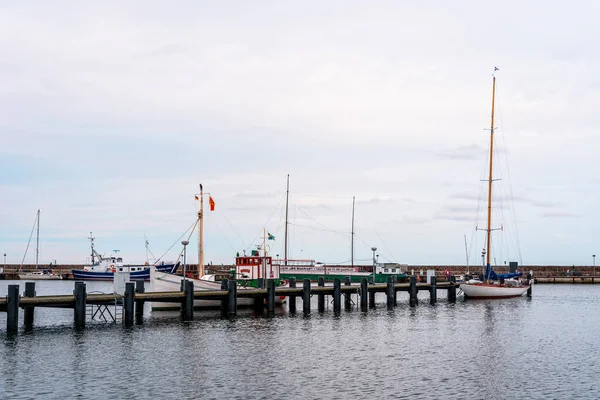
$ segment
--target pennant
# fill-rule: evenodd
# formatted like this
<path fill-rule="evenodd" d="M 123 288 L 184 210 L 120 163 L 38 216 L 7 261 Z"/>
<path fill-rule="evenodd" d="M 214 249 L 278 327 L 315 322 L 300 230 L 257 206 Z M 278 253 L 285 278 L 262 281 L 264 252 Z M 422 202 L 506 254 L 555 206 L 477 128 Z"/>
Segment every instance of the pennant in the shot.
<path fill-rule="evenodd" d="M 210 211 L 214 211 L 215 209 L 215 203 L 212 197 L 210 195 L 209 197 L 209 201 Z"/>
<path fill-rule="evenodd" d="M 275 236 L 269 233 L 268 234 L 268 240 L 275 240 Z"/>
<path fill-rule="evenodd" d="M 198 195 L 194 195 L 196 201 L 200 199 L 199 198 Z"/>

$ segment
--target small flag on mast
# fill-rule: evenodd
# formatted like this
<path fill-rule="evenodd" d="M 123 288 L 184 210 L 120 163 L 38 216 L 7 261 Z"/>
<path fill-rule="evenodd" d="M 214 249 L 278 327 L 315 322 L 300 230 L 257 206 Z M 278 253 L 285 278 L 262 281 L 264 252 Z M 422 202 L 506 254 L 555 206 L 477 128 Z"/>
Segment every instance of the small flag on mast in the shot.
<path fill-rule="evenodd" d="M 199 199 L 198 195 L 194 195 L 195 199 L 195 200 L 199 200 Z"/>
<path fill-rule="evenodd" d="M 494 67 L 494 71 L 498 71 L 500 69 L 498 67 Z"/>
<path fill-rule="evenodd" d="M 275 236 L 269 233 L 268 234 L 268 240 L 275 240 Z"/>
<path fill-rule="evenodd" d="M 215 209 L 215 203 L 212 197 L 210 195 L 209 197 L 209 201 L 210 211 L 214 211 Z"/>

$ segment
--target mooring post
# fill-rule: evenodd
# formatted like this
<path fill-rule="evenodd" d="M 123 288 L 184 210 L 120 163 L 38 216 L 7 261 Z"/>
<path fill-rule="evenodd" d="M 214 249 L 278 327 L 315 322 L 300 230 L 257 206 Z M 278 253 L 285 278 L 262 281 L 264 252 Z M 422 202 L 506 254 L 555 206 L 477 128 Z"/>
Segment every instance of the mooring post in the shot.
<path fill-rule="evenodd" d="M 368 307 L 368 280 L 366 277 L 362 277 L 364 278 L 361 278 L 360 301 L 361 310 L 364 311 L 362 312 L 367 311 Z"/>
<path fill-rule="evenodd" d="M 221 312 L 223 316 L 227 315 L 228 309 L 228 295 L 221 298 Z M 228 290 L 228 280 L 222 280 L 221 283 L 221 290 L 229 291 Z"/>
<path fill-rule="evenodd" d="M 257 287 L 260 289 L 264 289 L 265 287 L 265 279 L 263 278 L 258 278 L 257 281 Z"/>
<path fill-rule="evenodd" d="M 430 304 L 435 304 L 437 300 L 437 280 L 435 276 L 431 276 L 430 281 Z"/>
<path fill-rule="evenodd" d="M 302 294 L 303 300 L 303 312 L 305 316 L 308 316 L 310 313 L 311 304 L 310 306 L 311 289 L 311 284 L 310 279 L 304 279 L 303 284 L 303 290 Z"/>
<path fill-rule="evenodd" d="M 24 307 L 24 322 L 25 328 L 32 328 L 34 321 L 34 307 Z M 25 285 L 24 297 L 35 297 L 35 282 L 26 282 Z"/>
<path fill-rule="evenodd" d="M 237 284 L 236 280 L 232 279 L 230 279 L 228 283 L 228 314 L 231 315 L 235 315 L 237 312 Z"/>
<path fill-rule="evenodd" d="M 296 297 L 295 295 L 291 295 L 289 296 L 288 297 L 289 307 L 289 311 L 292 315 L 296 313 Z M 296 288 L 296 278 L 292 276 L 289 280 L 289 287 L 292 288 Z"/>
<path fill-rule="evenodd" d="M 127 328 L 133 326 L 134 320 L 134 308 L 135 284 L 132 282 L 128 282 L 125 284 L 124 301 L 123 305 L 124 307 L 124 323 Z"/>
<path fill-rule="evenodd" d="M 325 304 L 325 296 L 323 293 L 319 293 L 318 296 L 318 310 L 319 314 L 324 312 Z M 318 277 L 318 286 L 320 287 L 324 287 L 324 277 Z"/>
<path fill-rule="evenodd" d="M 387 302 L 386 303 L 388 308 L 393 308 L 394 304 L 394 286 L 393 279 L 392 275 L 387 277 L 386 298 Z"/>
<path fill-rule="evenodd" d="M 398 281 L 398 279 L 397 275 L 393 275 L 393 283 L 394 287 L 393 294 L 394 300 L 393 298 L 394 306 L 394 308 L 397 304 L 397 294 L 396 285 Z"/>
<path fill-rule="evenodd" d="M 448 301 L 452 303 L 456 303 L 456 280 L 455 276 L 451 275 L 450 274 L 449 280 L 451 284 L 451 285 L 448 289 Z"/>
<path fill-rule="evenodd" d="M 193 320 L 194 308 L 194 283 L 190 280 L 186 280 L 185 293 L 185 312 L 183 316 L 185 320 L 189 321 Z"/>
<path fill-rule="evenodd" d="M 528 297 L 532 297 L 532 283 L 533 282 L 529 281 L 529 287 L 528 287 L 526 296 Z"/>
<path fill-rule="evenodd" d="M 19 285 L 8 285 L 8 290 L 7 317 L 7 331 L 18 331 L 18 320 L 19 298 Z"/>
<path fill-rule="evenodd" d="M 347 310 L 351 309 L 351 294 L 350 292 L 346 292 L 345 295 L 345 303 L 344 301 L 345 306 L 345 310 Z M 351 284 L 351 279 L 349 276 L 345 276 L 344 286 L 350 286 Z"/>
<path fill-rule="evenodd" d="M 267 312 L 269 313 L 273 313 L 275 308 L 275 283 L 274 279 L 268 279 L 267 282 Z"/>
<path fill-rule="evenodd" d="M 77 281 L 79 282 L 75 282 L 75 287 L 74 294 L 75 298 L 74 315 L 75 324 L 76 328 L 81 328 L 85 327 L 86 309 L 86 286 L 85 282 Z"/>
<path fill-rule="evenodd" d="M 142 324 L 143 320 L 144 308 L 144 300 L 135 300 L 135 314 L 136 324 Z M 139 294 L 140 293 L 145 293 L 145 283 L 143 279 L 139 279 L 135 281 L 135 292 Z"/>
<path fill-rule="evenodd" d="M 409 290 L 409 304 L 412 308 L 418 304 L 418 300 L 417 293 L 418 293 L 417 286 L 417 277 L 413 275 L 410 277 Z"/>
<path fill-rule="evenodd" d="M 341 309 L 341 281 L 339 278 L 335 278 L 334 281 L 334 288 L 333 303 L 334 313 L 340 313 Z"/>
<path fill-rule="evenodd" d="M 369 307 L 371 308 L 375 308 L 376 304 L 375 303 L 375 298 L 376 292 L 374 291 L 370 291 L 369 294 Z M 372 277 L 369 277 L 370 283 L 370 285 L 373 281 Z"/>

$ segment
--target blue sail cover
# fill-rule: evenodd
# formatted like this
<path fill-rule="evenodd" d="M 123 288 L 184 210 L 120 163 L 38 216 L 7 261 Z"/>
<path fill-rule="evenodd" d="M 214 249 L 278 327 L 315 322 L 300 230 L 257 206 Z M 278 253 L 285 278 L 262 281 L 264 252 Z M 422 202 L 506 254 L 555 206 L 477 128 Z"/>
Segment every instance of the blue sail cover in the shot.
<path fill-rule="evenodd" d="M 498 274 L 493 271 L 490 264 L 486 264 L 486 279 L 493 280 L 508 279 L 517 277 L 521 277 L 523 274 L 522 272 L 510 273 L 502 274 Z"/>

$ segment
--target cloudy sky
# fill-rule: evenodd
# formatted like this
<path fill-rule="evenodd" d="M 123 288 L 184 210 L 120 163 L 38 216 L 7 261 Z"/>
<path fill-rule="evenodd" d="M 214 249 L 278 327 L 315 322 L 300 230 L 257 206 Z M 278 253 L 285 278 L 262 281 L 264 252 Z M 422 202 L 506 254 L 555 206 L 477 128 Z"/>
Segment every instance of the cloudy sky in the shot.
<path fill-rule="evenodd" d="M 216 210 L 205 214 L 206 262 L 231 263 L 236 252 L 253 248 L 264 227 L 277 238 L 269 244 L 272 254 L 283 254 L 286 175 L 290 174 L 290 257 L 349 263 L 352 199 L 355 195 L 356 262 L 368 263 L 375 245 L 381 260 L 412 264 L 465 264 L 465 234 L 471 264 L 480 264 L 484 233 L 473 228 L 485 226 L 482 180 L 488 159 L 492 74 L 497 65 L 496 167 L 494 228 L 493 256 L 498 264 L 515 259 L 525 264 L 592 265 L 592 255 L 600 251 L 597 231 L 600 178 L 595 166 L 600 148 L 600 100 L 598 2 L 520 1 L 360 1 L 146 2 L 4 1 L 0 7 L 0 253 L 7 253 L 7 263 L 21 263 L 37 212 L 41 208 L 40 263 L 84 263 L 89 255 L 88 236 L 92 231 L 101 254 L 118 248 L 127 263 L 145 261 L 144 234 L 155 257 L 176 258 L 180 236 L 194 223 L 199 182 L 215 198 Z M 35 234 L 24 262 L 34 263 Z M 196 246 L 190 246 L 189 261 L 197 262 Z"/>

